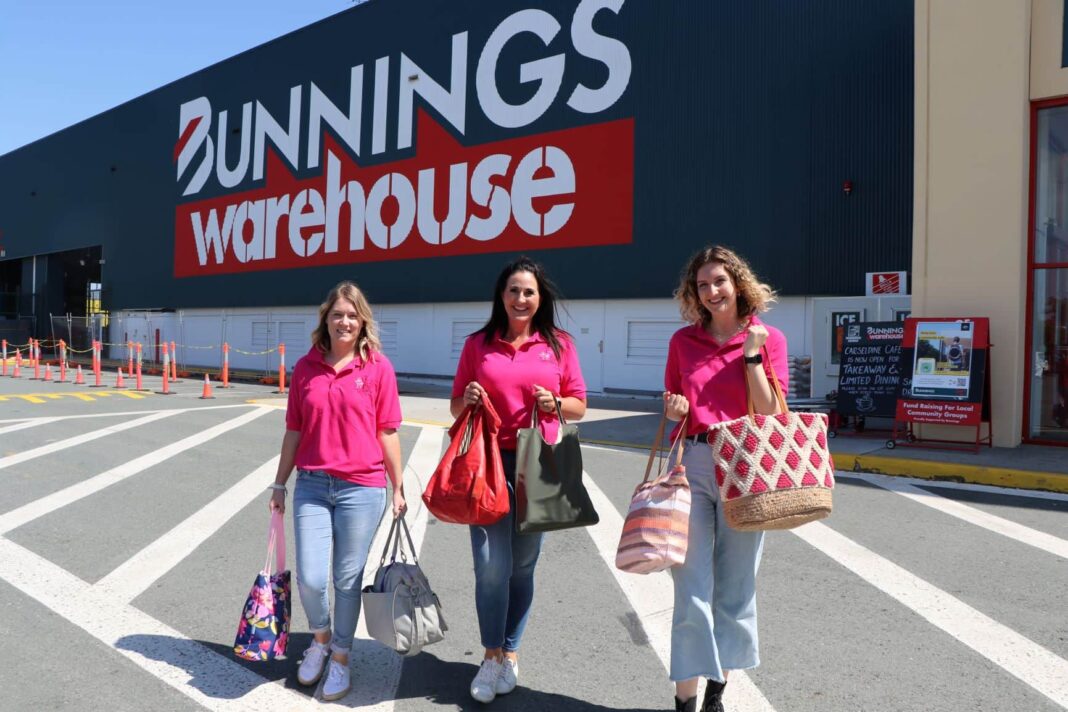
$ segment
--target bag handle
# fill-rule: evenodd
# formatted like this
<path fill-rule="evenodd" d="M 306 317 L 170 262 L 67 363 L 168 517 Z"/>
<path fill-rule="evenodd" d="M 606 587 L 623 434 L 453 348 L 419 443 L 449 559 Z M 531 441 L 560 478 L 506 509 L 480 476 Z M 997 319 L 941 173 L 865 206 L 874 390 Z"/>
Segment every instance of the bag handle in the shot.
<path fill-rule="evenodd" d="M 656 436 L 652 446 L 642 482 L 643 484 L 649 481 L 649 477 L 653 463 L 661 449 L 664 435 L 666 428 L 667 418 L 666 409 L 661 417 Z M 668 458 L 677 445 L 678 449 L 676 456 L 676 466 L 681 465 L 682 457 L 682 452 L 681 441 L 685 436 L 686 428 L 688 420 L 688 413 L 680 422 L 679 429 L 668 450 Z M 658 475 L 662 471 L 662 467 L 658 469 Z"/>
<path fill-rule="evenodd" d="M 554 398 L 554 405 L 561 425 L 566 425 L 567 422 L 562 413 L 560 406 L 560 398 Z M 536 428 L 538 423 L 537 422 L 538 414 L 540 410 L 537 406 L 536 400 L 532 407 L 531 414 L 531 428 Z"/>
<path fill-rule="evenodd" d="M 392 544 L 392 553 L 390 557 L 390 562 L 395 563 L 399 552 L 403 562 L 407 562 L 407 557 L 404 547 L 401 542 L 401 533 L 398 529 L 398 521 L 407 539 L 413 563 L 418 564 L 415 546 L 409 531 L 403 514 L 393 519 L 383 550 L 380 562 L 380 566 L 384 566 Z"/>
<path fill-rule="evenodd" d="M 782 391 L 781 385 L 776 374 L 768 352 L 765 345 L 760 348 L 765 360 L 769 367 L 766 371 L 770 373 L 770 381 L 772 389 L 781 413 L 788 413 L 789 409 Z M 755 422 L 755 414 L 751 389 L 751 379 L 747 365 L 743 362 L 742 364 L 745 376 L 747 407 L 748 414 L 751 421 Z"/>
<path fill-rule="evenodd" d="M 267 557 L 263 569 L 269 579 L 272 574 L 271 559 L 273 553 L 275 560 L 275 567 L 273 573 L 278 573 L 285 570 L 286 555 L 284 522 L 282 513 L 277 510 L 272 512 L 269 527 Z"/>

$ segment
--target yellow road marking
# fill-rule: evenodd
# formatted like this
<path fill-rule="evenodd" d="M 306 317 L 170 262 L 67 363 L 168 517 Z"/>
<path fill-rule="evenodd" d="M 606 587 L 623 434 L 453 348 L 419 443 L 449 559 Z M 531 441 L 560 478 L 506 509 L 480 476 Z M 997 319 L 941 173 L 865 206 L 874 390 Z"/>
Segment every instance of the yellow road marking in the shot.
<path fill-rule="evenodd" d="M 14 394 L 0 395 L 0 403 L 16 398 L 34 404 L 41 404 L 65 398 L 72 398 L 87 402 L 93 402 L 102 397 L 107 397 L 118 394 L 130 399 L 145 399 L 145 394 L 129 391 L 121 390 L 117 391 L 107 391 L 85 392 L 78 391 L 70 392 Z"/>

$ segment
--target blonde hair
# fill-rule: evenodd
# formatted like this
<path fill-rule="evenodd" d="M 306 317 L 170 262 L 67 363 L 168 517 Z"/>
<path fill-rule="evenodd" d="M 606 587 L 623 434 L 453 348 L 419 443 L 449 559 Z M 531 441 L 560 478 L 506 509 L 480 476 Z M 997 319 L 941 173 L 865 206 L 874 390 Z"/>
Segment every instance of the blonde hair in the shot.
<path fill-rule="evenodd" d="M 364 361 L 373 360 L 373 353 L 382 351 L 377 327 L 370 304 L 356 284 L 350 281 L 343 281 L 330 290 L 319 309 L 318 323 L 311 335 L 312 344 L 318 350 L 324 353 L 330 350 L 331 344 L 329 329 L 326 324 L 329 313 L 336 302 L 340 299 L 345 299 L 354 305 L 361 325 L 357 340 L 357 351 Z"/>
<path fill-rule="evenodd" d="M 684 320 L 691 323 L 706 325 L 711 321 L 711 315 L 703 306 L 698 295 L 696 283 L 698 271 L 707 264 L 713 263 L 722 264 L 736 290 L 737 316 L 742 319 L 767 311 L 772 303 L 776 301 L 776 294 L 769 285 L 760 282 L 746 261 L 729 249 L 718 245 L 706 247 L 693 255 L 681 274 L 679 284 L 672 295 L 678 302 L 681 315 Z"/>

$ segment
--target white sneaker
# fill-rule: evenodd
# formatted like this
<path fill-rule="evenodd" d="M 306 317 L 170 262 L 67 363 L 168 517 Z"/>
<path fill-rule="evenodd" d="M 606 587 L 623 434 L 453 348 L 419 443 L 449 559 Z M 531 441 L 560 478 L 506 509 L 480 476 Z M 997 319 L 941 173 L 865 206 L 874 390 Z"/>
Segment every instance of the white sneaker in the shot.
<path fill-rule="evenodd" d="M 507 694 L 514 690 L 517 685 L 518 679 L 518 661 L 505 657 L 503 663 L 501 672 L 497 679 L 495 690 L 497 695 L 502 695 Z"/>
<path fill-rule="evenodd" d="M 297 676 L 299 684 L 309 686 L 316 684 L 322 676 L 329 653 L 328 644 L 323 644 L 313 640 L 306 650 L 298 668 Z"/>
<path fill-rule="evenodd" d="M 322 688 L 322 699 L 326 701 L 331 701 L 339 699 L 347 695 L 351 688 L 350 671 L 349 665 L 340 663 L 331 658 L 329 662 L 325 681 Z"/>
<path fill-rule="evenodd" d="M 492 702 L 496 695 L 496 688 L 502 669 L 501 663 L 493 659 L 484 659 L 475 677 L 472 681 L 470 687 L 470 695 L 477 701 L 484 703 Z"/>

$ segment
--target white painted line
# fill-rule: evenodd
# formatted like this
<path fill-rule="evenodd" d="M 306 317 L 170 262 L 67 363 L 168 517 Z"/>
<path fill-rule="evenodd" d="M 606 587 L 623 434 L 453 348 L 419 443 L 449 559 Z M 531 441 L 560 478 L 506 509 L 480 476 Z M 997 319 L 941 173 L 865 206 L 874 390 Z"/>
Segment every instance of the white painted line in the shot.
<path fill-rule="evenodd" d="M 934 625 L 1063 707 L 1068 707 L 1068 661 L 989 617 L 906 570 L 849 539 L 823 524 L 816 522 L 792 530 L 793 533 L 864 580 L 898 601 Z"/>
<path fill-rule="evenodd" d="M 219 654 L 142 612 L 116 600 L 105 592 L 95 590 L 82 580 L 26 549 L 0 537 L 0 577 L 29 596 L 115 650 L 147 672 L 207 709 L 220 712 L 246 712 L 250 710 L 313 710 L 319 707 L 316 701 L 286 688 L 284 679 L 272 683 L 229 658 Z M 235 613 L 242 602 L 234 601 Z"/>
<path fill-rule="evenodd" d="M 160 420 L 173 415 L 178 411 L 170 411 L 151 414 L 140 418 L 93 431 L 35 448 L 0 459 L 0 469 L 4 469 L 20 463 L 89 442 L 103 437 L 115 434 Z"/>
<path fill-rule="evenodd" d="M 6 434 L 54 422 L 60 419 L 56 417 L 49 417 L 47 418 L 41 418 L 28 421 L 22 422 L 4 427 L 0 427 L 0 435 Z"/>
<path fill-rule="evenodd" d="M 98 418 L 125 416 L 145 415 L 153 413 L 167 412 L 182 413 L 204 410 L 212 410 L 242 408 L 248 408 L 255 404 L 245 403 L 224 405 L 204 406 L 174 409 L 147 409 L 130 411 L 98 412 L 80 414 L 27 418 L 0 419 L 0 424 L 30 421 L 51 421 Z"/>
<path fill-rule="evenodd" d="M 1068 494 L 1063 493 L 1003 487 L 917 478 L 894 476 L 894 479 L 922 488 L 933 488 L 962 490 L 982 492 L 991 494 L 1068 502 Z M 863 479 L 867 473 L 844 471 L 836 471 L 836 477 L 848 479 L 850 478 Z"/>
<path fill-rule="evenodd" d="M 615 567 L 615 555 L 623 525 L 623 517 L 589 475 L 584 472 L 584 480 L 594 506 L 600 517 L 600 523 L 586 529 L 605 563 L 637 615 L 652 648 L 660 660 L 666 671 L 670 671 L 670 651 L 673 587 L 670 575 L 666 572 L 644 575 L 624 573 Z M 770 703 L 742 670 L 732 670 L 724 694 L 724 706 L 734 712 L 775 712 Z"/>
<path fill-rule="evenodd" d="M 971 506 L 941 496 L 889 476 L 856 473 L 857 478 L 898 494 L 913 501 L 980 527 L 1063 558 L 1068 559 L 1068 541 L 986 512 Z"/>
<path fill-rule="evenodd" d="M 260 466 L 204 507 L 126 561 L 96 583 L 94 587 L 114 597 L 115 601 L 128 602 L 133 600 L 185 558 L 255 498 L 263 496 L 266 517 L 266 487 L 274 479 L 280 456 L 276 457 Z"/>
<path fill-rule="evenodd" d="M 8 512 L 0 516 L 0 536 L 35 519 L 72 503 L 160 463 L 185 451 L 198 446 L 273 411 L 269 408 L 257 408 L 247 413 L 122 464 L 100 474 Z"/>
<path fill-rule="evenodd" d="M 375 712 L 392 712 L 402 672 L 403 660 L 402 656 L 371 639 L 362 614 L 358 621 L 355 640 L 350 657 L 352 693 L 334 703 L 323 703 L 340 708 L 358 708 Z M 417 551 L 421 550 L 427 522 L 427 511 L 421 497 L 423 489 L 441 458 L 444 428 L 427 426 L 422 429 L 405 466 L 404 473 L 404 486 L 408 511 L 405 518 Z M 371 584 L 379 568 L 381 555 L 392 519 L 389 505 L 373 540 L 364 573 L 363 586 Z"/>

